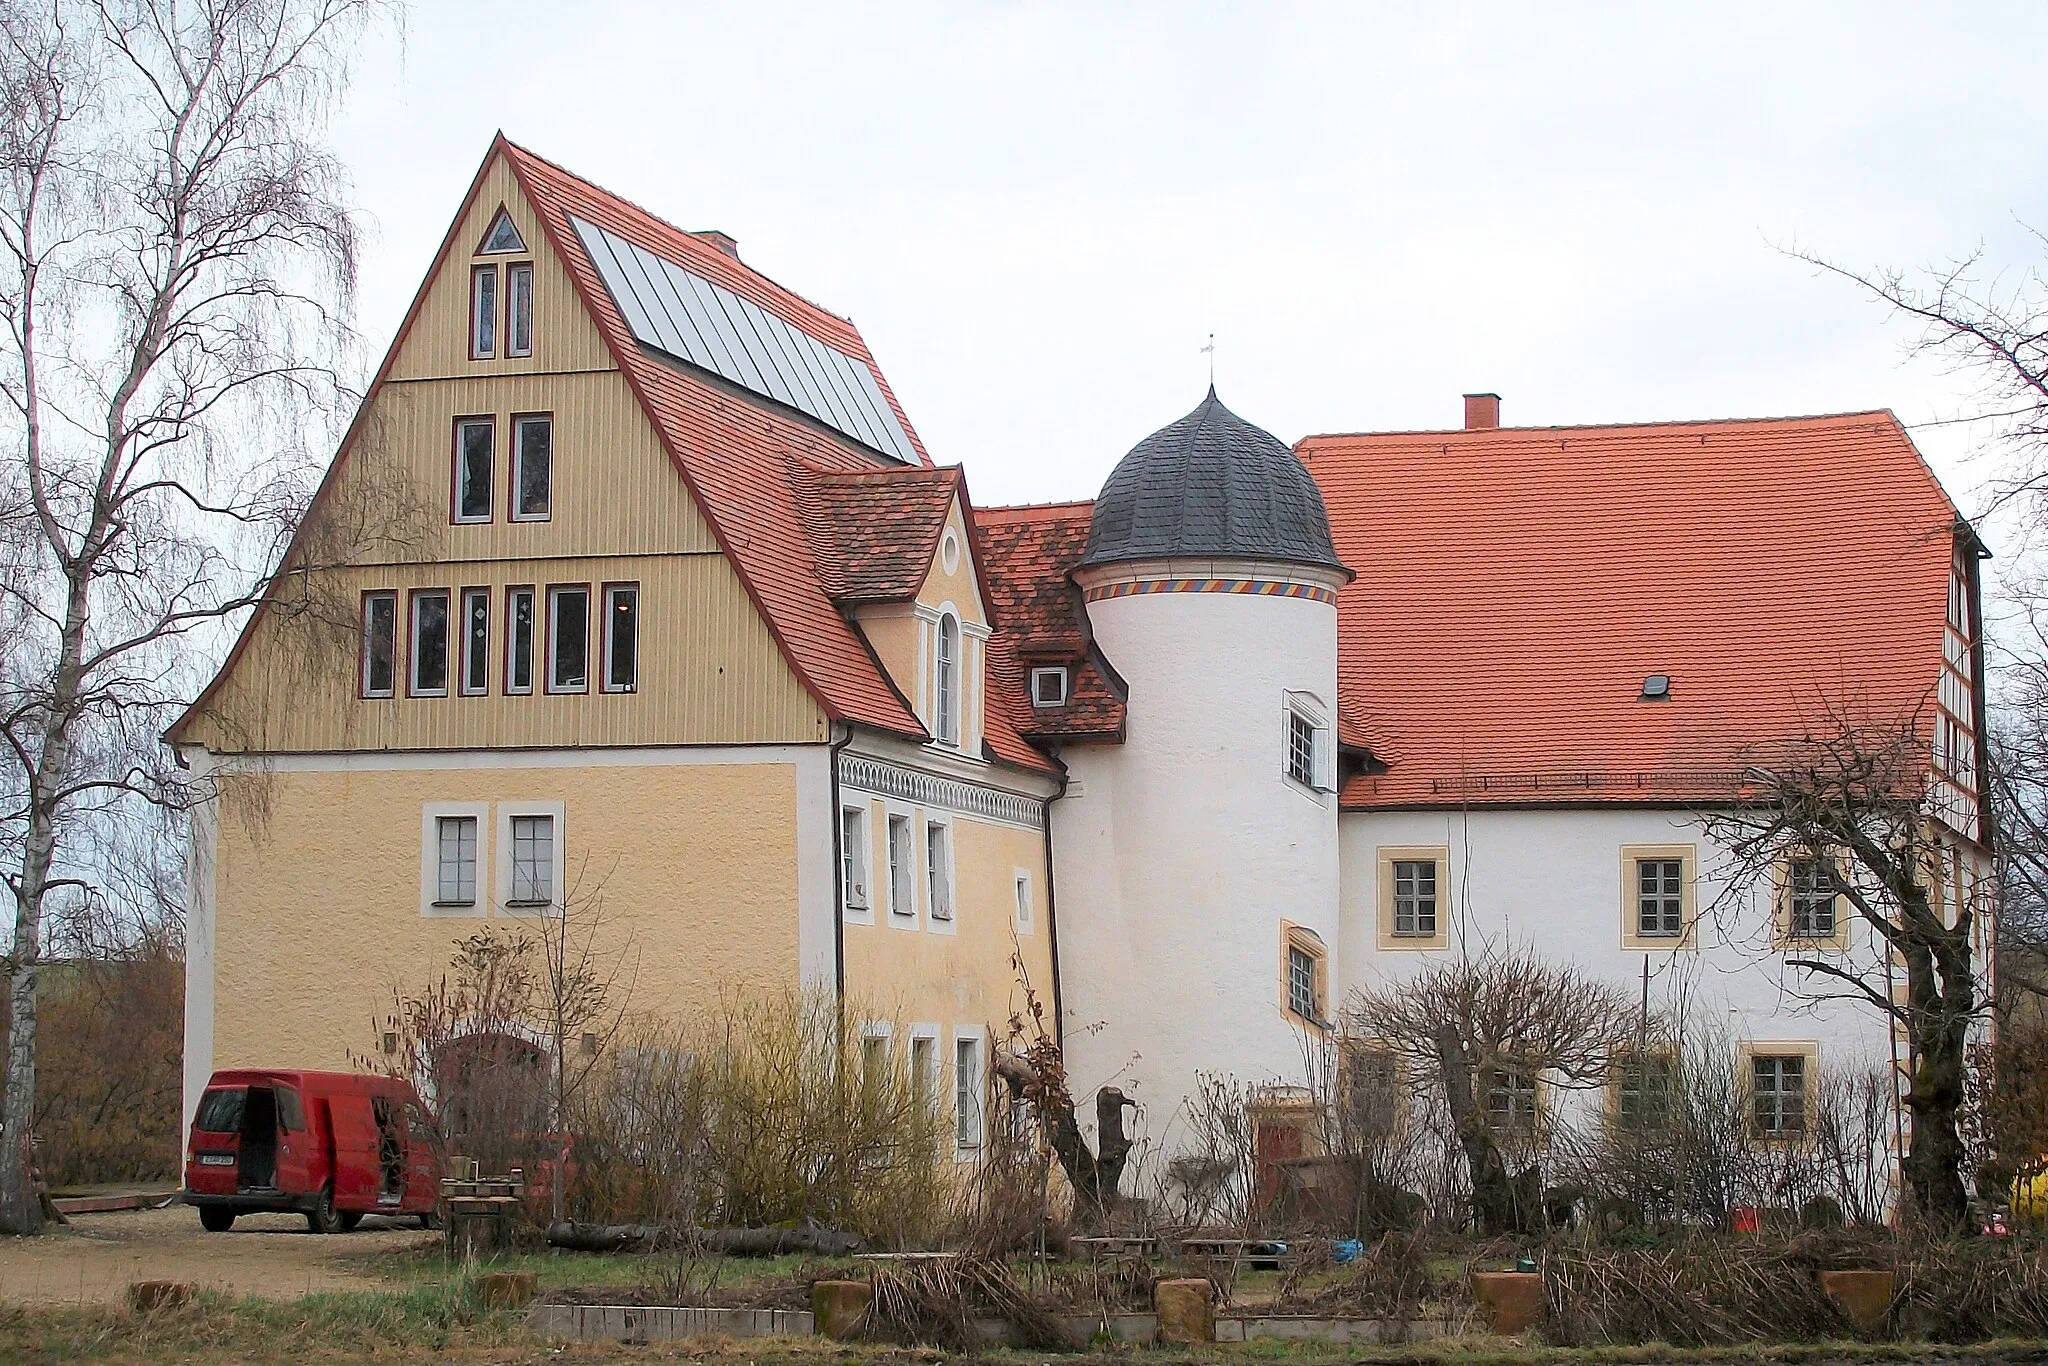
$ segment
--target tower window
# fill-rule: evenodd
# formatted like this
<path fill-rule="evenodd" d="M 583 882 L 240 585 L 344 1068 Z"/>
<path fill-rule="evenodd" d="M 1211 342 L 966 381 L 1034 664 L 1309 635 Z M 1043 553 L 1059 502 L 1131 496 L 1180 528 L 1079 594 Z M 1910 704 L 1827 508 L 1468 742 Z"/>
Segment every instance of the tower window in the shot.
<path fill-rule="evenodd" d="M 1335 789 L 1334 754 L 1329 727 L 1318 703 L 1309 694 L 1292 692 L 1286 694 L 1285 776 L 1291 781 L 1313 792 L 1329 792 Z"/>

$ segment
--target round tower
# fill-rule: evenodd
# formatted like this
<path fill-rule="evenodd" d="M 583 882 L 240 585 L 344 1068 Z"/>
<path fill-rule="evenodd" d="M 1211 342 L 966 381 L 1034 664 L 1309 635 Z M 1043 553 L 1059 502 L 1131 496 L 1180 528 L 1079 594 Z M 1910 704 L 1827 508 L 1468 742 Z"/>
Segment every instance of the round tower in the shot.
<path fill-rule="evenodd" d="M 1337 558 L 1319 488 L 1287 445 L 1226 409 L 1212 389 L 1195 411 L 1141 441 L 1112 472 L 1093 508 L 1089 546 L 1074 573 L 1096 642 L 1128 687 L 1125 743 L 1066 753 L 1080 795 L 1054 805 L 1068 1062 L 1077 1095 L 1109 1081 L 1125 1086 L 1144 1107 L 1143 1133 L 1167 1157 L 1193 1142 L 1181 1110 L 1200 1073 L 1223 1074 L 1249 1086 L 1304 1082 L 1304 1040 L 1326 1038 L 1338 976 L 1338 870 L 1336 774 L 1337 590 L 1352 577 Z"/>

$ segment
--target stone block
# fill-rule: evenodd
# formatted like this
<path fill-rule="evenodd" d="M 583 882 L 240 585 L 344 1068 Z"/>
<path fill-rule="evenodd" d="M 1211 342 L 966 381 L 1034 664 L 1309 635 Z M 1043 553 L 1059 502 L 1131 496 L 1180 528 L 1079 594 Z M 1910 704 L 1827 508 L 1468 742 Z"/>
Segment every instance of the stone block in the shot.
<path fill-rule="evenodd" d="M 849 1340 L 864 1328 L 873 1297 L 872 1284 L 864 1281 L 821 1280 L 814 1283 L 812 1297 L 814 1325 L 817 1332 L 833 1340 Z"/>
<path fill-rule="evenodd" d="M 1508 1336 L 1521 1334 L 1542 1321 L 1545 1310 L 1542 1276 L 1534 1272 L 1473 1272 L 1471 1278 L 1473 1291 L 1491 1332 Z"/>
<path fill-rule="evenodd" d="M 1214 1298 L 1211 1282 L 1204 1278 L 1160 1280 L 1155 1287 L 1158 1342 L 1168 1344 L 1208 1343 L 1214 1340 Z"/>
<path fill-rule="evenodd" d="M 486 1308 L 522 1308 L 536 1297 L 539 1286 L 537 1273 L 501 1271 L 482 1274 L 475 1279 L 475 1286 L 480 1303 Z"/>
<path fill-rule="evenodd" d="M 131 1282 L 127 1288 L 127 1299 L 131 1308 L 138 1313 L 147 1313 L 163 1308 L 175 1308 L 189 1303 L 193 1294 L 193 1287 L 190 1283 L 159 1280 Z"/>
<path fill-rule="evenodd" d="M 1824 1270 L 1819 1273 L 1823 1292 L 1859 1331 L 1867 1333 L 1878 1331 L 1885 1325 L 1896 1291 L 1895 1272 L 1879 1270 Z"/>

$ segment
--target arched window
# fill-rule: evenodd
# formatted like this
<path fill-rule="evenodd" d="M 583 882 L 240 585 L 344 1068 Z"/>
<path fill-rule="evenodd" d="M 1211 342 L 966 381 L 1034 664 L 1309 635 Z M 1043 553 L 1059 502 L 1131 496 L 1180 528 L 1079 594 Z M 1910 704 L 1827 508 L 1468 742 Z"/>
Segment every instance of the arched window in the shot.
<path fill-rule="evenodd" d="M 960 628 L 956 617 L 949 613 L 940 617 L 937 635 L 935 703 L 935 734 L 939 742 L 957 746 L 960 736 L 959 710 L 960 704 L 959 668 L 960 650 Z"/>

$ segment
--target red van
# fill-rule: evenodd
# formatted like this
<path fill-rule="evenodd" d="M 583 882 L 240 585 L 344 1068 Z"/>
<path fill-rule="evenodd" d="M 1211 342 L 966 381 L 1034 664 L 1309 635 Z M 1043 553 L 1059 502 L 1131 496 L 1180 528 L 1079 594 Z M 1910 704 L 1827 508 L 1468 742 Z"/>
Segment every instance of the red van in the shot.
<path fill-rule="evenodd" d="M 424 1228 L 433 1226 L 443 1154 L 437 1126 L 410 1084 L 391 1077 L 325 1072 L 254 1069 L 216 1071 L 197 1106 L 188 1145 L 184 1201 L 197 1207 L 207 1231 L 227 1231 L 240 1213 L 299 1212 L 316 1234 L 353 1229 L 365 1213 L 418 1216 Z"/>

